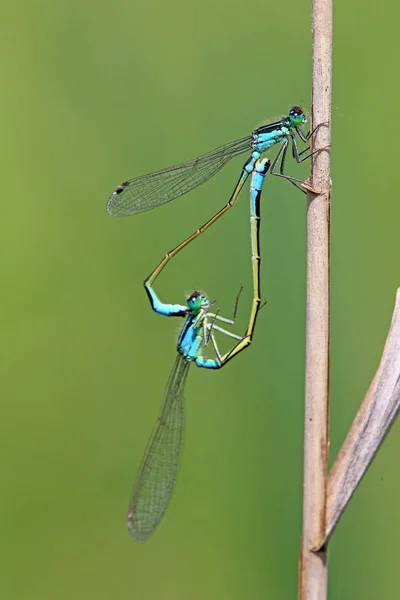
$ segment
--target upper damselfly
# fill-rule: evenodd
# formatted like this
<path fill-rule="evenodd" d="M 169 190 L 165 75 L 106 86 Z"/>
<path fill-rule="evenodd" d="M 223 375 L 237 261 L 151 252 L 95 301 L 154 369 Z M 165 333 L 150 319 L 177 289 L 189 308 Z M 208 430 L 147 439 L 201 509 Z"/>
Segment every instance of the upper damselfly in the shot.
<path fill-rule="evenodd" d="M 234 157 L 248 151 L 252 151 L 243 168 L 242 173 L 232 195 L 231 200 L 236 198 L 248 176 L 253 171 L 255 163 L 267 149 L 275 145 L 281 146 L 271 164 L 270 173 L 288 180 L 298 187 L 303 181 L 285 174 L 285 161 L 289 145 L 291 145 L 293 159 L 299 164 L 311 156 L 303 156 L 310 148 L 305 148 L 302 152 L 298 152 L 297 138 L 306 144 L 315 131 L 304 134 L 301 128 L 308 121 L 302 107 L 296 106 L 290 110 L 288 115 L 275 122 L 263 125 L 254 130 L 251 135 L 227 144 L 191 160 L 123 182 L 112 193 L 107 203 L 107 212 L 113 216 L 128 216 L 137 214 L 159 206 L 187 193 L 212 177 Z"/>

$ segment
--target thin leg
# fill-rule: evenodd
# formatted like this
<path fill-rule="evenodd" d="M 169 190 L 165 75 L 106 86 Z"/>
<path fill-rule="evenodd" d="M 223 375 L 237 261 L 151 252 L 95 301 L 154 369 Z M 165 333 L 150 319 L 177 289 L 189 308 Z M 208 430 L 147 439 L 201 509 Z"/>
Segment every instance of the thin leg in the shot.
<path fill-rule="evenodd" d="M 210 330 L 211 339 L 214 350 L 217 357 L 222 367 L 222 358 L 214 336 Z"/>
<path fill-rule="evenodd" d="M 232 320 L 232 324 L 236 323 L 235 322 L 238 306 L 239 301 L 241 294 L 243 290 L 243 286 L 241 286 L 237 295 L 235 303 L 233 315 Z"/>
<path fill-rule="evenodd" d="M 310 151 L 310 146 L 309 146 L 303 150 L 299 153 L 299 156 L 301 156 L 305 153 L 309 151 Z"/>
<path fill-rule="evenodd" d="M 307 142 L 310 138 L 314 136 L 314 135 L 318 130 L 321 126 L 329 126 L 329 122 L 323 122 L 314 127 L 312 131 L 311 130 L 305 135 L 299 127 L 295 127 L 296 131 L 300 138 L 303 142 Z"/>
<path fill-rule="evenodd" d="M 292 143 L 292 154 L 297 163 L 301 163 L 308 159 L 315 154 L 326 148 L 323 148 L 317 149 L 311 152 L 306 156 L 302 158 L 299 157 L 305 152 L 311 148 L 309 147 L 304 150 L 299 154 L 296 140 L 294 136 L 293 135 L 291 139 Z"/>
<path fill-rule="evenodd" d="M 203 345 L 206 346 L 208 342 L 208 335 L 206 322 L 207 321 L 203 320 L 201 332 L 202 340 Z"/>
<path fill-rule="evenodd" d="M 234 308 L 233 317 L 232 319 L 227 319 L 229 318 L 219 316 L 219 310 L 216 314 L 208 312 L 207 315 L 222 322 L 233 325 L 235 322 L 237 311 L 240 296 L 242 292 L 243 288 L 243 286 L 241 286 L 237 296 L 236 299 Z"/>
<path fill-rule="evenodd" d="M 208 328 L 208 331 L 207 339 L 205 343 L 206 346 L 209 342 L 213 327 L 216 319 L 218 318 L 221 320 L 226 320 L 222 317 L 219 317 L 217 312 L 217 314 L 208 313 L 207 317 L 208 316 L 212 316 L 212 321 L 210 324 L 204 320 L 204 325 L 206 331 Z"/>
<path fill-rule="evenodd" d="M 205 346 L 207 345 L 210 338 L 211 337 L 212 342 L 215 353 L 217 357 L 217 360 L 208 358 L 204 358 L 200 353 L 196 356 L 195 361 L 196 366 L 201 368 L 214 369 L 218 369 L 222 367 L 221 361 L 220 360 L 221 356 L 215 340 L 212 334 L 212 326 L 208 324 L 206 319 L 204 319 L 203 324 L 203 341 L 207 334 L 205 333 L 209 325 L 210 329 L 207 341 L 204 345 Z"/>
<path fill-rule="evenodd" d="M 303 184 L 303 180 L 289 176 L 284 173 L 284 169 L 285 161 L 289 142 L 286 138 L 282 143 L 280 148 L 276 156 L 271 165 L 270 174 L 276 176 L 283 178 L 287 180 L 300 190 L 305 193 L 301 188 L 299 184 Z M 279 173 L 275 171 L 276 165 L 280 161 Z M 296 162 L 301 162 L 300 160 Z"/>
<path fill-rule="evenodd" d="M 285 139 L 282 143 L 280 149 L 271 166 L 270 170 L 271 174 L 286 179 L 299 190 L 304 193 L 307 191 L 300 187 L 304 184 L 303 180 L 289 176 L 284 173 L 284 168 L 288 143 L 289 145 L 289 140 Z M 319 152 L 320 150 L 308 153 L 305 157 L 303 154 L 309 151 L 311 147 L 308 147 L 299 154 L 296 139 L 293 133 L 290 133 L 292 148 L 292 155 L 297 163 L 301 163 L 310 158 L 315 153 Z M 296 127 L 295 130 L 301 140 L 306 143 L 316 132 L 322 125 L 326 125 L 326 123 L 322 123 L 317 126 L 305 136 L 300 127 Z M 280 159 L 280 164 L 279 173 L 275 172 L 275 168 Z"/>
<path fill-rule="evenodd" d="M 270 174 L 275 175 L 275 169 L 278 162 L 281 157 L 282 153 L 283 155 L 283 161 L 284 163 L 286 153 L 287 151 L 288 141 L 286 138 L 282 143 L 279 149 L 277 154 L 271 164 L 270 169 Z M 282 164 L 282 159 L 281 162 Z"/>
<path fill-rule="evenodd" d="M 271 166 L 270 171 L 272 175 L 281 177 L 287 180 L 298 189 L 304 193 L 308 193 L 300 186 L 304 184 L 303 180 L 289 176 L 284 173 L 284 169 L 287 150 L 289 142 L 286 139 L 282 144 L 280 149 Z M 301 163 L 308 159 L 315 154 L 321 151 L 322 149 L 315 150 L 304 157 L 300 158 L 301 154 L 299 154 L 296 141 L 294 137 L 295 136 L 291 136 L 292 150 L 292 154 L 297 163 Z M 274 169 L 279 160 L 280 157 L 280 164 L 279 173 L 275 172 Z"/>
<path fill-rule="evenodd" d="M 220 316 L 218 315 L 220 314 L 211 313 L 207 313 L 207 315 L 211 317 L 215 320 L 215 319 L 228 324 L 233 325 L 235 322 L 233 320 Z"/>
<path fill-rule="evenodd" d="M 214 324 L 216 323 L 211 324 L 211 323 L 207 325 L 210 331 L 210 332 L 215 330 L 216 331 L 220 332 L 229 337 L 236 339 L 240 341 L 243 340 L 243 336 L 240 336 L 224 329 Z"/>

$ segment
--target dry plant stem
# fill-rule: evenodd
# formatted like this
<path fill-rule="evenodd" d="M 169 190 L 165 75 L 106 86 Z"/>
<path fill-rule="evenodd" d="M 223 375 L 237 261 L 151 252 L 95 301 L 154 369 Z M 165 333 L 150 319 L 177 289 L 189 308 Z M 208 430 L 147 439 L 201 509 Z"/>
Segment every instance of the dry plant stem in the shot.
<path fill-rule="evenodd" d="M 327 523 L 325 543 L 331 535 L 356 488 L 369 466 L 393 423 L 400 409 L 400 287 L 397 292 L 396 303 L 391 325 L 379 367 L 343 445 L 329 474 L 327 492 Z"/>
<path fill-rule="evenodd" d="M 325 509 L 328 448 L 329 370 L 329 338 L 330 334 L 329 311 L 330 212 L 330 152 L 325 150 L 313 155 L 310 186 L 319 194 L 308 192 L 307 223 L 307 289 L 306 346 L 305 407 L 304 453 L 303 519 L 303 526 L 299 573 L 299 599 L 304 600 L 324 600 L 327 596 L 327 564 L 326 547 L 318 551 L 324 538 L 326 518 Z M 313 78 L 312 127 L 324 123 L 328 125 L 320 127 L 313 140 L 313 150 L 330 147 L 331 95 L 332 7 L 332 0 L 313 0 Z"/>

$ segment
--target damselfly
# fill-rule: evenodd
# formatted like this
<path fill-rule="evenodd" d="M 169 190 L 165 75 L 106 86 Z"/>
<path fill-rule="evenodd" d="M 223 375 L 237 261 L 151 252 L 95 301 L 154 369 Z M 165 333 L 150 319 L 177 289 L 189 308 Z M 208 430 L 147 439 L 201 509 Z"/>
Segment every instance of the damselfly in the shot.
<path fill-rule="evenodd" d="M 309 146 L 299 154 L 296 137 L 306 144 L 316 130 L 305 135 L 301 128 L 307 120 L 301 107 L 295 106 L 289 111 L 289 115 L 284 117 L 278 121 L 264 125 L 254 130 L 251 135 L 224 145 L 212 151 L 186 162 L 123 182 L 112 193 L 107 204 L 107 210 L 110 215 L 117 216 L 130 216 L 154 208 L 170 201 L 192 190 L 212 177 L 235 156 L 251 150 L 251 154 L 243 167 L 242 172 L 229 201 L 229 207 L 233 205 L 249 174 L 253 171 L 255 163 L 267 149 L 275 145 L 280 145 L 278 152 L 271 165 L 270 173 L 288 180 L 298 187 L 302 180 L 286 175 L 284 171 L 286 157 L 289 144 L 291 144 L 293 158 L 300 164 L 312 155 L 300 157 L 309 150 Z M 275 170 L 279 162 L 279 171 Z"/>
<path fill-rule="evenodd" d="M 246 334 L 242 337 L 221 327 L 217 322 L 233 325 L 235 321 L 239 295 L 236 300 L 233 318 L 228 319 L 210 311 L 212 304 L 205 295 L 197 291 L 193 292 L 187 300 L 187 306 L 161 303 L 152 286 L 161 269 L 159 265 L 147 279 L 145 285 L 153 310 L 162 315 L 185 317 L 185 322 L 178 339 L 176 360 L 168 381 L 160 413 L 154 430 L 147 446 L 132 493 L 127 520 L 128 529 L 136 542 L 143 543 L 153 534 L 169 503 L 175 485 L 183 447 L 184 421 L 184 406 L 183 393 L 190 365 L 193 361 L 198 367 L 210 369 L 219 369 L 251 343 L 257 316 L 260 306 L 260 252 L 259 247 L 260 201 L 263 182 L 270 163 L 267 158 L 255 162 L 250 189 L 250 210 L 253 286 L 253 302 Z M 215 337 L 216 331 L 235 340 L 236 344 L 224 355 L 220 353 Z M 211 342 L 216 358 L 205 358 L 202 350 Z"/>

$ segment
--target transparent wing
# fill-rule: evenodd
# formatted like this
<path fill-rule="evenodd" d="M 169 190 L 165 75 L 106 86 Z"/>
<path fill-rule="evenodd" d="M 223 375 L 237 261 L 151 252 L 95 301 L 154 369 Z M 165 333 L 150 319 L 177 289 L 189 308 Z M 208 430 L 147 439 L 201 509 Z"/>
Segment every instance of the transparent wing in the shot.
<path fill-rule="evenodd" d="M 170 375 L 164 396 L 161 411 L 145 452 L 133 490 L 129 508 L 127 524 L 130 532 L 136 542 L 143 543 L 151 536 L 162 517 L 169 503 L 176 481 L 183 445 L 184 423 L 184 412 L 183 391 L 190 364 L 179 353 Z"/>
<path fill-rule="evenodd" d="M 252 136 L 247 137 L 227 144 L 199 157 L 169 168 L 135 178 L 119 185 L 112 193 L 107 203 L 107 212 L 113 216 L 130 216 L 150 209 L 170 201 L 188 192 L 203 183 L 214 175 L 233 157 L 251 148 Z"/>

